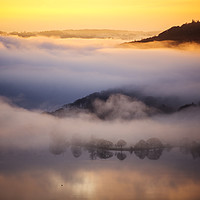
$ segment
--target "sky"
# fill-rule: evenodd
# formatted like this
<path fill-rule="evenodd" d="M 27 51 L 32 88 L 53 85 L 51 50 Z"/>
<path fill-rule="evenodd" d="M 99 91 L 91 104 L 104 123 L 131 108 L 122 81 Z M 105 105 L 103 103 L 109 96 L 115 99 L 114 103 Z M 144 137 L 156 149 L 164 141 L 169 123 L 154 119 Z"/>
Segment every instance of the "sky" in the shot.
<path fill-rule="evenodd" d="M 110 1 L 104 0 L 49 0 L 0 0 L 0 22 L 1 20 L 0 29 L 2 31 L 34 31 L 58 29 L 82 29 L 87 28 L 94 29 L 103 29 L 101 28 L 112 29 L 139 30 L 146 31 L 160 31 L 175 25 L 180 25 L 187 22 L 191 22 L 192 19 L 196 20 L 200 20 L 200 14 L 199 10 L 200 4 L 200 0 L 167 0 L 163 1 L 159 0 L 108 0 Z"/>

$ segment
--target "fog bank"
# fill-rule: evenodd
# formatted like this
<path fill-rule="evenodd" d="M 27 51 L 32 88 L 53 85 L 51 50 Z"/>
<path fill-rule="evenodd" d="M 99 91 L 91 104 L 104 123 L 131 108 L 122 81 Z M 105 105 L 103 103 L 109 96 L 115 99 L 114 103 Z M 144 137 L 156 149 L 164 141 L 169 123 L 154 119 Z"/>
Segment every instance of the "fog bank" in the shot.
<path fill-rule="evenodd" d="M 184 103 L 198 102 L 200 98 L 200 94 L 196 91 L 200 91 L 200 59 L 199 52 L 184 51 L 171 49 L 128 49 L 114 48 L 121 42 L 117 40 L 98 40 L 64 39 L 44 38 L 40 37 L 24 39 L 16 37 L 0 36 L 0 95 L 8 97 L 16 104 L 24 108 L 33 109 L 54 110 L 62 105 L 73 101 L 94 92 L 115 88 L 125 87 L 129 89 L 139 90 L 147 95 L 154 96 L 175 96 L 181 99 L 184 99 Z"/>
<path fill-rule="evenodd" d="M 1 98 L 0 105 L 0 150 L 9 148 L 30 149 L 41 149 L 48 148 L 52 141 L 56 139 L 57 141 L 64 140 L 67 142 L 77 138 L 83 141 L 87 141 L 93 138 L 101 138 L 116 142 L 120 139 L 124 139 L 129 145 L 133 145 L 141 139 L 147 139 L 153 137 L 157 137 L 163 141 L 168 142 L 173 142 L 188 137 L 195 140 L 199 140 L 200 138 L 199 132 L 200 128 L 199 119 L 200 121 L 200 111 L 199 107 L 194 110 L 190 109 L 170 115 L 157 115 L 153 117 L 147 117 L 140 119 L 127 120 L 119 118 L 112 121 L 103 121 L 96 118 L 95 116 L 87 114 L 81 114 L 77 116 L 66 117 L 61 119 L 34 111 L 25 110 L 25 109 L 14 106 L 2 99 Z"/>

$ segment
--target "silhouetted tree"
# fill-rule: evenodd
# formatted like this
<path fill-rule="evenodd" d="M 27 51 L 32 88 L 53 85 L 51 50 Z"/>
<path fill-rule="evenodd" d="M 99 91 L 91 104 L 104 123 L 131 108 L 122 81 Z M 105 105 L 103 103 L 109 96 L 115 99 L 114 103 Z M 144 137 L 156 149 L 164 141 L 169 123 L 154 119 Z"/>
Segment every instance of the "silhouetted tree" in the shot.
<path fill-rule="evenodd" d="M 164 147 L 161 141 L 157 138 L 151 138 L 147 140 L 148 147 L 151 148 L 163 148 Z"/>
<path fill-rule="evenodd" d="M 98 148 L 102 148 L 107 149 L 112 147 L 113 145 L 113 143 L 107 140 L 101 139 L 100 138 L 97 142 L 97 144 L 96 144 Z"/>
<path fill-rule="evenodd" d="M 121 148 L 125 146 L 126 146 L 127 142 L 126 144 L 126 141 L 125 141 L 121 139 L 121 140 L 118 141 L 116 145 L 116 146 Z"/>
<path fill-rule="evenodd" d="M 134 148 L 137 150 L 137 149 L 141 150 L 139 149 L 148 149 L 148 147 L 149 147 L 147 142 L 143 140 L 140 140 L 139 142 L 135 144 Z"/>

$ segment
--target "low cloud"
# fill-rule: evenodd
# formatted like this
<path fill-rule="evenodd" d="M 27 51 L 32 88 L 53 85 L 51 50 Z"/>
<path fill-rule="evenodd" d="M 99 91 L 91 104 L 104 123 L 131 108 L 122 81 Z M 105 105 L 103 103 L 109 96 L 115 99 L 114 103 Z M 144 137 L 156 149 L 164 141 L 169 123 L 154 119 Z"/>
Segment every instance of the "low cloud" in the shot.
<path fill-rule="evenodd" d="M 111 95 L 106 102 L 98 99 L 94 102 L 95 113 L 101 118 L 106 119 L 104 120 L 122 119 L 126 120 L 135 119 L 139 119 L 147 117 L 156 112 L 156 109 L 148 107 L 143 103 L 142 102 L 137 100 L 138 99 L 133 99 L 127 96 L 119 94 L 115 94 L 117 95 Z"/>
<path fill-rule="evenodd" d="M 30 109 L 36 109 L 53 110 L 67 103 L 73 102 L 75 100 L 93 92 L 115 88 L 125 87 L 129 89 L 143 91 L 146 95 L 153 96 L 174 96 L 180 98 L 185 103 L 191 103 L 191 101 L 199 101 L 200 97 L 198 92 L 200 89 L 200 70 L 199 66 L 200 62 L 199 56 L 199 52 L 179 51 L 172 49 L 151 49 L 147 50 L 135 49 L 122 49 L 113 47 L 120 41 L 112 40 L 93 40 L 41 38 L 40 37 L 24 39 L 16 37 L 0 36 L 0 94 L 9 98 L 19 106 Z"/>
<path fill-rule="evenodd" d="M 198 107 L 193 111 L 189 109 L 183 112 L 179 112 L 174 114 L 162 115 L 157 115 L 153 117 L 147 117 L 140 119 L 125 120 L 121 118 L 121 113 L 115 112 L 115 114 L 120 116 L 114 121 L 103 121 L 96 118 L 92 115 L 86 114 L 75 116 L 73 115 L 62 119 L 49 115 L 27 110 L 14 106 L 3 100 L 1 100 L 0 105 L 0 149 L 18 148 L 19 149 L 42 149 L 51 147 L 51 151 L 55 151 L 56 145 L 60 146 L 61 142 L 63 144 L 63 148 L 71 141 L 77 138 L 83 141 L 88 141 L 92 137 L 106 139 L 116 143 L 120 139 L 124 139 L 129 145 L 133 145 L 141 139 L 145 140 L 151 137 L 157 137 L 163 141 L 168 141 L 173 142 L 181 139 L 185 137 L 189 137 L 196 140 L 200 140 L 199 131 L 200 127 L 199 123 L 200 117 L 200 111 Z M 143 109 L 143 105 L 138 103 L 136 107 L 141 106 L 139 109 Z M 63 149 L 56 149 L 57 152 Z"/>
<path fill-rule="evenodd" d="M 152 109 L 141 102 L 119 95 L 110 97 L 107 102 L 96 101 L 95 105 L 99 115 L 109 112 L 108 119 L 113 119 L 103 121 L 88 113 L 70 114 L 65 118 L 61 119 L 33 110 L 54 110 L 60 107 L 64 104 L 71 102 L 88 94 L 110 88 L 124 88 L 127 90 L 138 91 L 147 96 L 156 96 L 164 98 L 173 97 L 168 100 L 173 104 L 178 102 L 182 104 L 194 102 L 198 103 L 200 99 L 200 76 L 200 65 L 199 52 L 195 52 L 160 49 L 148 50 L 112 48 L 117 42 L 113 40 L 109 43 L 96 40 L 71 40 L 47 38 L 31 38 L 25 39 L 14 37 L 0 37 L 0 95 L 9 99 L 9 104 L 6 100 L 1 100 L 0 105 L 0 147 L 37 148 L 48 147 L 54 136 L 64 138 L 68 141 L 75 137 L 86 140 L 93 136 L 110 140 L 116 142 L 115 140 L 122 139 L 134 143 L 141 139 L 147 139 L 151 137 L 158 137 L 162 139 L 173 140 L 187 136 L 189 132 L 191 138 L 199 138 L 199 108 L 194 112 L 187 111 L 168 115 L 161 115 L 151 116 Z M 125 120 L 128 118 L 132 120 Z"/>
<path fill-rule="evenodd" d="M 151 101 L 156 95 L 162 102 L 167 102 L 171 105 L 180 105 L 186 103 L 199 102 L 200 98 L 200 58 L 198 52 L 179 51 L 162 49 L 146 50 L 113 48 L 113 44 L 102 44 L 98 41 L 74 41 L 37 38 L 21 39 L 13 37 L 0 38 L 0 96 L 0 135 L 1 177 L 2 199 L 10 198 L 23 199 L 34 190 L 32 197 L 36 199 L 41 198 L 45 199 L 47 190 L 47 196 L 51 197 L 55 194 L 60 197 L 74 198 L 74 194 L 88 195 L 93 188 L 96 195 L 101 199 L 105 198 L 102 188 L 107 190 L 109 185 L 122 188 L 125 193 L 110 191 L 111 196 L 132 198 L 144 198 L 149 197 L 149 192 L 152 188 L 152 183 L 157 183 L 152 189 L 159 189 L 164 197 L 170 193 L 175 199 L 181 196 L 187 199 L 191 195 L 187 189 L 191 189 L 193 197 L 197 199 L 199 192 L 199 186 L 194 182 L 199 180 L 198 169 L 198 161 L 195 165 L 185 164 L 192 159 L 188 157 L 177 159 L 179 152 L 171 157 L 164 152 L 164 158 L 155 163 L 146 159 L 138 162 L 137 154 L 131 155 L 118 166 L 114 161 L 90 163 L 85 154 L 80 157 L 80 150 L 71 146 L 67 150 L 67 155 L 58 157 L 50 154 L 45 150 L 57 155 L 65 152 L 71 141 L 88 141 L 96 138 L 108 140 L 116 144 L 119 139 L 125 140 L 128 146 L 135 145 L 140 139 L 147 140 L 153 137 L 157 137 L 163 142 L 175 143 L 185 138 L 196 141 L 200 141 L 200 106 L 190 107 L 171 114 L 163 114 L 141 102 L 138 98 L 132 98 L 119 94 L 111 96 L 107 101 L 96 100 L 94 104 L 97 113 L 101 116 L 108 115 L 103 121 L 93 114 L 79 110 L 69 109 L 66 117 L 60 118 L 44 113 L 44 110 L 54 110 L 65 104 L 94 92 L 111 88 L 122 88 L 127 91 L 135 91 L 139 95 L 146 95 Z M 117 157 L 121 159 L 123 152 L 118 152 Z M 71 153 L 76 157 L 79 157 L 78 162 L 73 159 Z M 178 174 L 182 179 L 177 178 L 174 174 Z M 135 191 L 130 190 L 134 185 Z M 182 189 L 187 188 L 184 194 Z"/>
<path fill-rule="evenodd" d="M 194 52 L 200 52 L 200 44 L 195 42 L 181 42 L 166 40 L 168 41 L 163 41 L 145 42 L 126 42 L 119 45 L 119 47 L 125 48 L 146 49 L 158 49 L 169 48 L 179 50 L 189 51 Z"/>

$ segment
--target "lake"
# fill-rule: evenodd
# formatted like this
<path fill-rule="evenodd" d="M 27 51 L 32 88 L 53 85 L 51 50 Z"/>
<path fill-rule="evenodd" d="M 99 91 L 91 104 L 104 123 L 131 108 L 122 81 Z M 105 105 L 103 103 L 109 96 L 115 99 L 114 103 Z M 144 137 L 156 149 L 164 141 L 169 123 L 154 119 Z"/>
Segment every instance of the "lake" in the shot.
<path fill-rule="evenodd" d="M 110 152 L 107 157 L 102 153 L 97 154 L 92 157 L 92 153 L 80 148 L 78 149 L 68 148 L 67 151 L 59 155 L 52 154 L 48 149 L 37 150 L 20 150 L 14 149 L 1 151 L 0 156 L 0 199 L 5 200 L 16 199 L 14 200 L 53 199 L 73 199 L 117 199 L 121 200 L 138 199 L 151 199 L 155 200 L 160 199 L 178 199 L 182 200 L 187 199 L 200 199 L 200 195 L 199 191 L 200 185 L 200 170 L 199 172 L 200 161 L 199 157 L 193 155 L 189 152 L 176 148 L 168 150 L 163 150 L 160 155 L 147 156 L 138 158 L 137 153 L 121 152 Z"/>

